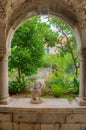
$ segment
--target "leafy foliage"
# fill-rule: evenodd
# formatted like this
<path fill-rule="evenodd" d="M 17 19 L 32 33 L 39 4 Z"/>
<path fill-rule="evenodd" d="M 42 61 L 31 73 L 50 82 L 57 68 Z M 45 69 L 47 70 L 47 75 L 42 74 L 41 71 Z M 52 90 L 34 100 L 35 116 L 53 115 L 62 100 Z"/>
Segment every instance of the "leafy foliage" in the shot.
<path fill-rule="evenodd" d="M 56 97 L 61 97 L 65 95 L 71 95 L 72 94 L 77 95 L 79 90 L 79 83 L 78 79 L 75 78 L 73 79 L 68 80 L 67 78 L 63 79 L 61 78 L 63 77 L 58 77 L 53 74 L 47 78 L 46 83 L 46 90 L 44 91 L 47 91 L 49 95 L 52 95 Z M 47 93 L 42 93 L 45 94 Z"/>
<path fill-rule="evenodd" d="M 55 65 L 56 67 L 57 59 L 57 55 L 53 54 L 49 54 L 45 53 L 43 58 L 44 58 L 43 66 L 46 67 L 53 67 Z"/>
<path fill-rule="evenodd" d="M 12 85 L 19 86 L 21 90 L 21 85 L 20 80 L 22 83 L 23 79 L 23 76 L 25 76 L 24 80 L 26 80 L 26 76 L 31 76 L 33 74 L 37 73 L 37 69 L 41 67 L 42 67 L 43 63 L 44 47 L 45 43 L 51 43 L 55 41 L 56 37 L 54 35 L 53 31 L 51 29 L 49 24 L 42 22 L 40 22 L 40 17 L 35 17 L 27 21 L 21 26 L 17 29 L 14 35 L 12 42 L 12 49 L 11 47 L 12 54 L 9 59 L 9 71 L 13 70 L 11 69 L 16 69 L 18 73 L 16 80 L 12 82 Z M 20 84 L 15 84 L 18 83 Z"/>
<path fill-rule="evenodd" d="M 57 43 L 52 44 L 54 45 L 48 44 L 48 46 L 56 46 L 58 50 L 60 53 L 61 56 L 62 54 L 63 58 L 66 53 L 70 54 L 74 65 L 76 79 L 78 76 L 78 72 L 79 64 L 76 63 L 79 63 L 78 60 L 77 47 L 76 40 L 74 36 L 72 31 L 71 30 L 62 20 L 55 17 L 51 18 L 49 18 L 50 23 L 54 26 L 56 27 L 56 32 L 58 41 L 57 39 Z"/>
<path fill-rule="evenodd" d="M 16 74 L 18 74 L 15 81 L 12 81 L 9 85 L 10 89 L 14 90 L 15 93 L 20 92 L 24 87 L 28 85 L 27 81 L 26 83 L 26 78 L 36 73 L 38 68 L 48 66 L 48 67 L 52 67 L 53 71 L 53 74 L 49 76 L 46 80 L 46 85 L 45 90 L 43 90 L 45 94 L 53 95 L 56 97 L 62 97 L 62 95 L 73 94 L 78 94 L 79 84 L 78 78 L 79 72 L 79 62 L 77 52 L 77 47 L 75 38 L 72 32 L 66 24 L 61 20 L 54 17 L 52 18 L 48 17 L 48 23 L 44 23 L 39 16 L 31 19 L 27 21 L 21 26 L 16 31 L 12 41 L 12 55 L 9 59 L 9 69 L 10 71 L 14 69 L 16 69 L 18 73 Z M 54 54 L 45 54 L 44 52 L 44 48 L 45 44 L 48 47 L 56 47 L 58 53 Z M 56 28 L 54 32 L 51 28 L 51 25 Z"/>
<path fill-rule="evenodd" d="M 27 86 L 27 83 L 24 78 L 26 77 L 22 76 L 22 81 L 17 77 L 16 76 L 16 81 L 10 81 L 9 84 L 9 89 L 11 94 L 13 93 L 17 94 L 16 93 L 20 92 L 23 88 Z"/>

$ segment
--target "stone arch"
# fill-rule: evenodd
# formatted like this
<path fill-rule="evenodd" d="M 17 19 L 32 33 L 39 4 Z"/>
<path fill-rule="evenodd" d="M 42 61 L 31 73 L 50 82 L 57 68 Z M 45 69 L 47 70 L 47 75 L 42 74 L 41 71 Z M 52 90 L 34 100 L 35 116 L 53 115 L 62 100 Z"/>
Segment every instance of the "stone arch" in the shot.
<path fill-rule="evenodd" d="M 33 11 L 29 13 L 27 11 L 27 15 L 26 13 L 22 18 L 22 16 L 17 19 L 14 23 L 10 30 L 9 31 L 7 39 L 6 47 L 10 49 L 11 47 L 11 43 L 13 36 L 15 32 L 21 24 L 22 24 L 28 19 L 35 16 L 43 14 L 35 11 Z M 57 17 L 63 20 L 70 28 L 73 32 L 75 36 L 77 43 L 78 50 L 81 46 L 81 42 L 80 35 L 78 30 L 71 21 L 68 21 L 68 19 L 60 14 L 57 14 L 51 11 L 47 14 L 50 15 L 52 17 L 53 16 Z"/>
<path fill-rule="evenodd" d="M 78 48 L 81 48 L 82 44 L 81 46 L 81 40 L 79 31 L 79 27 L 72 22 L 74 21 L 72 21 L 67 17 L 58 13 L 50 11 L 46 9 L 42 9 L 44 10 L 36 11 L 32 11 L 28 13 L 28 12 L 22 16 L 22 14 L 17 20 L 16 18 L 16 22 L 15 20 L 12 26 L 11 26 L 8 32 L 6 43 L 6 48 L 10 49 L 11 45 L 11 41 L 15 32 L 18 27 L 28 19 L 34 16 L 38 15 L 42 15 L 42 11 L 46 11 L 48 15 L 57 17 L 63 20 L 70 28 L 73 32 L 75 36 L 77 43 Z"/>
<path fill-rule="evenodd" d="M 7 37 L 6 48 L 9 48 L 10 46 L 10 40 L 12 36 L 15 31 L 15 30 L 18 26 L 20 24 L 25 20 L 36 15 L 39 15 L 44 13 L 48 13 L 49 15 L 53 15 L 63 19 L 72 29 L 75 34 L 75 35 L 79 48 L 83 45 L 81 45 L 80 34 L 80 28 L 79 24 L 80 24 L 79 18 L 81 19 L 80 17 L 78 18 L 77 8 L 76 5 L 80 6 L 82 3 L 84 8 L 84 3 L 76 0 L 77 1 L 73 0 L 60 0 L 62 1 L 56 0 L 36 0 L 38 1 L 32 0 L 24 0 L 20 1 L 20 0 L 19 1 L 15 0 L 16 1 L 9 1 L 8 4 L 9 10 L 7 10 L 9 14 L 8 16 L 7 14 L 7 26 L 6 31 Z"/>

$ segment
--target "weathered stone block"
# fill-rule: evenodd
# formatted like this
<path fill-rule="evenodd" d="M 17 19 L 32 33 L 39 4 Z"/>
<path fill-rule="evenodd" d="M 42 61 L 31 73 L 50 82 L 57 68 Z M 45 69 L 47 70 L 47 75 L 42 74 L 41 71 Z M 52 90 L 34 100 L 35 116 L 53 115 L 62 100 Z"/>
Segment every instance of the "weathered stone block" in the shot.
<path fill-rule="evenodd" d="M 66 114 L 62 114 L 54 113 L 44 113 L 42 114 L 41 115 L 41 122 L 46 123 L 65 123 L 66 119 L 65 121 L 66 117 Z"/>
<path fill-rule="evenodd" d="M 59 130 L 59 125 L 55 124 L 41 124 L 41 130 Z"/>
<path fill-rule="evenodd" d="M 73 114 L 68 116 L 67 117 L 67 123 L 86 123 L 86 114 Z"/>
<path fill-rule="evenodd" d="M 13 124 L 13 129 L 11 130 L 19 130 L 19 126 L 18 123 L 13 123 L 12 126 Z"/>
<path fill-rule="evenodd" d="M 34 130 L 34 126 L 31 124 L 21 123 L 23 124 L 19 124 L 19 130 Z"/>
<path fill-rule="evenodd" d="M 82 130 L 80 128 L 80 124 L 62 124 L 62 127 L 61 125 L 60 130 Z"/>
<path fill-rule="evenodd" d="M 2 122 L 0 125 L 0 130 L 19 130 L 19 127 L 17 123 L 6 122 Z M 22 130 L 22 129 L 21 128 L 21 130 Z"/>
<path fill-rule="evenodd" d="M 20 113 L 15 113 L 13 117 L 14 122 L 24 122 L 28 123 L 26 122 L 31 123 L 35 123 L 39 121 L 40 119 L 40 118 L 39 114 L 34 113 L 30 112 L 29 113 L 27 112 L 22 112 Z"/>
<path fill-rule="evenodd" d="M 79 130 L 86 130 L 86 124 L 82 124 L 81 127 L 81 129 Z"/>
<path fill-rule="evenodd" d="M 12 123 L 8 122 L 2 122 L 1 129 L 2 130 L 13 130 L 13 126 Z"/>
<path fill-rule="evenodd" d="M 0 130 L 1 130 L 1 122 L 0 124 Z"/>
<path fill-rule="evenodd" d="M 34 126 L 34 130 L 41 130 L 41 124 L 35 124 Z"/>
<path fill-rule="evenodd" d="M 12 120 L 12 114 L 3 113 L 5 114 L 0 113 L 0 121 L 9 122 L 13 121 Z"/>
<path fill-rule="evenodd" d="M 65 123 L 65 119 L 67 114 L 63 114 L 53 113 L 40 113 L 28 112 L 30 113 L 26 112 L 27 113 L 22 112 L 24 113 L 15 113 L 14 116 L 14 122 L 21 122 L 36 123 Z"/>

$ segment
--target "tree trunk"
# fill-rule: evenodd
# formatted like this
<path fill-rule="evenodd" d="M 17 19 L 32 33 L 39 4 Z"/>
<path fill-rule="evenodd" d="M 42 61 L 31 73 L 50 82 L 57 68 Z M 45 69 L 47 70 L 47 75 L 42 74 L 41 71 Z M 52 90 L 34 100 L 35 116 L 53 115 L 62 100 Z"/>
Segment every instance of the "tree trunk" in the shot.
<path fill-rule="evenodd" d="M 77 79 L 78 77 L 78 69 L 76 60 L 74 56 L 73 51 L 69 42 L 68 43 L 68 44 L 70 51 L 74 64 L 75 68 L 75 73 Z"/>
<path fill-rule="evenodd" d="M 20 66 L 19 65 L 18 68 L 18 76 L 21 82 L 22 78 Z"/>

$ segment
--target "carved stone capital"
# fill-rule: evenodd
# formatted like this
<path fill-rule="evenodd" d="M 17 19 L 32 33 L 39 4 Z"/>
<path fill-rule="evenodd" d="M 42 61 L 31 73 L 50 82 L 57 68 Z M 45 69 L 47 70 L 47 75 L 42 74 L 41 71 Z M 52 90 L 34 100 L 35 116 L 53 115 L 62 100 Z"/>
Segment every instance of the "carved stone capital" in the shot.
<path fill-rule="evenodd" d="M 79 54 L 81 60 L 86 60 L 86 47 L 82 47 L 84 48 L 80 48 L 78 51 L 78 55 Z"/>
<path fill-rule="evenodd" d="M 10 50 L 4 48 L 0 48 L 0 59 L 4 58 L 6 55 L 8 58 L 9 54 L 10 56 L 11 54 Z"/>

